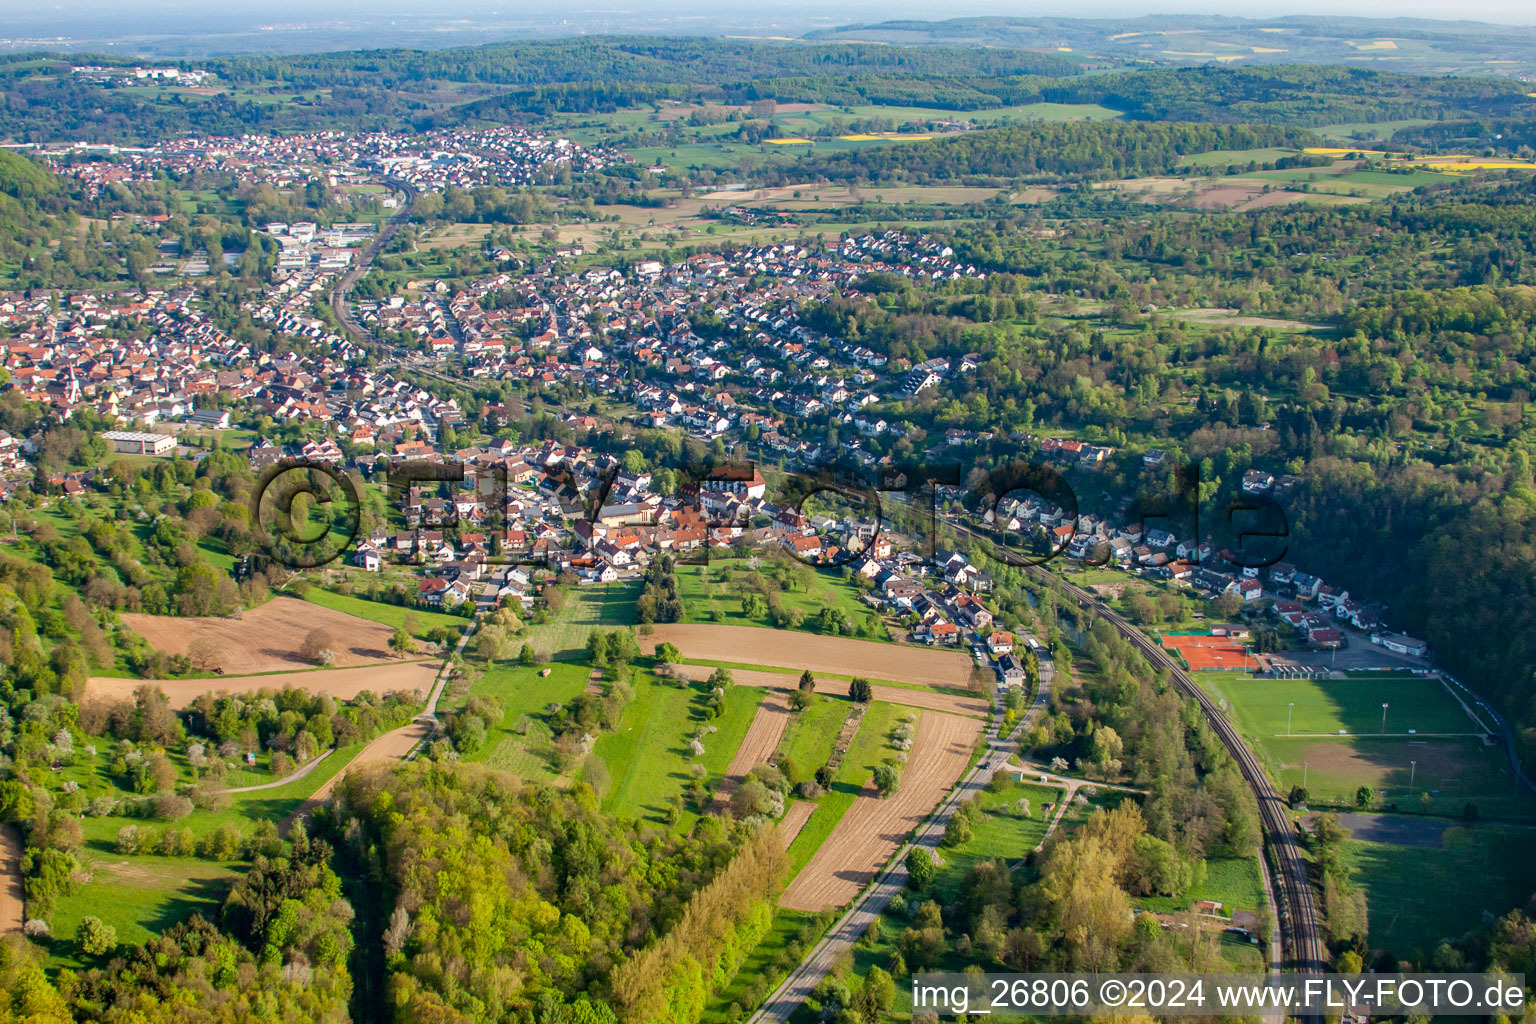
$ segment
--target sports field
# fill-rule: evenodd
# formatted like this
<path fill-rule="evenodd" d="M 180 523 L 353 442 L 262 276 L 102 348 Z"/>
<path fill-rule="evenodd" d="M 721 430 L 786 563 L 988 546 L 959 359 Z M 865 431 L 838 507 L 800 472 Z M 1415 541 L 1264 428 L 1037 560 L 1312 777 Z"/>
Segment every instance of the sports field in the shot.
<path fill-rule="evenodd" d="M 1468 802 L 1476 804 L 1483 815 L 1530 815 L 1536 804 L 1518 792 L 1503 746 L 1486 742 L 1484 732 L 1438 679 L 1421 677 L 1353 678 L 1341 680 L 1278 680 L 1209 672 L 1197 676 L 1263 759 L 1282 792 L 1297 784 L 1307 789 L 1314 806 L 1352 806 L 1359 786 L 1371 786 L 1383 805 L 1460 816 Z"/>
<path fill-rule="evenodd" d="M 1179 651 L 1191 671 L 1227 671 L 1252 670 L 1255 661 L 1246 646 L 1240 642 L 1223 636 L 1197 635 L 1167 635 L 1162 638 L 1163 647 Z"/>

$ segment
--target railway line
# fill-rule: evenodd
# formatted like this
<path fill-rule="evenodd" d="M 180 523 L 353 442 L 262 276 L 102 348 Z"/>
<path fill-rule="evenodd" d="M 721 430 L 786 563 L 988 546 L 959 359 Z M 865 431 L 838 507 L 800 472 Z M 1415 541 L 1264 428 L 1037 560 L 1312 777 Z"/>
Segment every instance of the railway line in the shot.
<path fill-rule="evenodd" d="M 1328 954 L 1309 867 L 1283 802 L 1262 766 L 1222 711 L 1169 654 L 1116 613 L 1106 607 L 1097 596 L 1036 566 L 1030 572 L 1055 584 L 1084 607 L 1093 607 L 1096 613 L 1111 625 L 1155 666 L 1165 669 L 1180 691 L 1197 702 L 1210 725 L 1239 766 L 1240 771 L 1257 798 L 1263 830 L 1278 867 L 1277 876 L 1282 905 L 1277 908 L 1287 965 L 1299 973 L 1322 973 L 1328 969 Z"/>

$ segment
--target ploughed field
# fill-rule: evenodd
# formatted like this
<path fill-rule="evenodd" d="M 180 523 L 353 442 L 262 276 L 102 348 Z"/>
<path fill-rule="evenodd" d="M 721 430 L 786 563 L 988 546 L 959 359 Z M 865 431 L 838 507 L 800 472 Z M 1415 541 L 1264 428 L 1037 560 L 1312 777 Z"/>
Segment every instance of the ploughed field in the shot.
<path fill-rule="evenodd" d="M 859 676 L 908 684 L 969 687 L 972 662 L 965 654 L 955 651 L 921 648 L 800 632 L 732 625 L 675 623 L 655 625 L 651 634 L 639 637 L 641 648 L 650 654 L 658 643 L 671 642 L 689 659 L 778 666 L 844 676 Z"/>
<path fill-rule="evenodd" d="M 156 649 L 170 655 L 189 654 L 195 641 L 211 639 L 219 651 L 210 665 L 232 675 L 288 671 L 315 667 L 301 653 L 311 632 L 318 629 L 329 635 L 336 667 L 364 665 L 396 660 L 387 645 L 394 629 L 383 624 L 295 598 L 278 597 L 237 617 L 177 617 L 122 613 L 123 622 Z"/>

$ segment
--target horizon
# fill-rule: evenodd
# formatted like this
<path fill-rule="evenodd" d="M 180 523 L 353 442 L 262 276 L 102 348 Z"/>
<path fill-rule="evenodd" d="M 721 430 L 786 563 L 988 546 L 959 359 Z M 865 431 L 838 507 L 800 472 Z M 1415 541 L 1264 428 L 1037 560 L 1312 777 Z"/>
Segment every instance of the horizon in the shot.
<path fill-rule="evenodd" d="M 1187 0 L 1175 11 L 1150 11 L 1116 0 L 1095 0 L 1085 5 L 1049 5 L 1022 13 L 994 0 L 972 0 L 936 20 L 920 5 L 892 5 L 862 1 L 840 5 L 830 17 L 825 6 L 795 1 L 763 7 L 655 3 L 578 9 L 546 3 L 512 10 L 502 0 L 473 0 L 429 11 L 401 3 L 366 4 L 344 0 L 319 6 L 290 2 L 258 5 L 239 2 L 212 12 L 191 3 L 154 0 L 109 4 L 87 1 L 6 11 L 7 36 L 0 38 L 0 47 L 13 51 L 64 49 L 125 56 L 198 57 L 385 49 L 437 49 L 503 42 L 624 35 L 731 37 L 800 41 L 809 34 L 852 30 L 901 22 L 935 25 L 983 19 L 1022 23 L 1046 19 L 1084 28 L 1095 23 L 1222 16 L 1213 29 L 1242 29 L 1245 22 L 1324 18 L 1339 22 L 1342 35 L 1349 20 L 1404 25 L 1414 30 L 1536 27 L 1536 7 L 1510 0 L 1485 0 L 1463 9 L 1464 18 L 1440 18 L 1443 8 L 1418 0 L 1406 7 L 1370 0 L 1342 13 L 1323 0 L 1247 4 L 1236 10 L 1217 0 Z M 975 45 L 974 41 L 956 40 L 955 45 Z"/>

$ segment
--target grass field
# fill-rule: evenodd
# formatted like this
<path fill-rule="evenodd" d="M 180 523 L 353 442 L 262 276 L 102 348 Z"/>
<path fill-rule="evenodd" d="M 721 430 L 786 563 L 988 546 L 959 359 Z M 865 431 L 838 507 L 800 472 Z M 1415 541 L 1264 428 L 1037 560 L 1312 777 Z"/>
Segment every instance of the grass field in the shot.
<path fill-rule="evenodd" d="M 585 646 L 589 635 L 593 630 L 635 625 L 638 621 L 634 605 L 640 591 L 640 581 L 636 581 L 568 588 L 563 604 L 547 623 L 529 625 L 521 638 L 541 654 L 556 660 L 571 660 L 585 657 Z"/>
<path fill-rule="evenodd" d="M 752 618 L 743 614 L 741 597 L 735 579 L 744 579 L 744 565 L 712 558 L 710 565 L 677 565 L 675 573 L 684 605 L 686 622 L 721 622 L 738 625 L 772 626 L 765 612 Z M 861 601 L 858 589 L 841 578 L 818 572 L 813 578 L 809 590 L 782 590 L 777 593 L 784 608 L 797 611 L 809 621 L 824 607 L 834 607 L 844 611 L 855 625 L 865 624 L 865 636 L 872 639 L 885 638 L 887 633 L 877 614 Z"/>
<path fill-rule="evenodd" d="M 825 764 L 832 753 L 834 742 L 851 707 L 849 700 L 822 695 L 806 709 L 794 713 L 781 738 L 779 749 L 780 756 L 788 758 L 794 765 L 790 778 L 797 783 L 813 776 L 816 769 Z"/>
<path fill-rule="evenodd" d="M 468 620 L 462 617 L 423 609 L 411 608 L 337 593 L 312 587 L 303 598 L 312 603 L 396 628 L 402 627 L 408 614 L 414 616 L 417 626 L 414 635 L 423 639 L 432 628 L 443 627 L 461 632 L 468 626 Z"/>
<path fill-rule="evenodd" d="M 500 723 L 489 723 L 486 742 L 478 751 L 466 756 L 465 760 L 480 761 L 529 781 L 553 782 L 557 777 L 552 739 L 546 720 L 546 708 L 552 704 L 565 704 L 584 691 L 591 670 L 585 664 L 553 663 L 547 666 L 550 675 L 541 677 L 539 668 L 508 665 L 492 667 L 475 683 L 471 693 L 494 696 L 500 703 L 505 713 Z"/>
<path fill-rule="evenodd" d="M 1277 736 L 1317 734 L 1335 735 L 1342 731 L 1356 737 L 1382 733 L 1383 703 L 1389 704 L 1386 714 L 1387 733 L 1464 733 L 1481 732 L 1439 680 L 1423 678 L 1320 680 L 1291 680 L 1252 678 L 1226 673 L 1200 675 L 1202 686 L 1228 700 L 1241 727 L 1262 742 Z"/>
<path fill-rule="evenodd" d="M 80 952 L 73 941 L 82 918 L 94 915 L 115 929 L 119 946 L 138 945 L 198 913 L 211 920 L 217 920 L 218 910 L 241 865 L 181 857 L 123 857 L 113 852 L 85 851 L 81 857 L 92 881 L 60 899 L 50 921 L 55 939 L 48 967 L 79 969 L 99 965 L 110 957 L 95 958 Z"/>
<path fill-rule="evenodd" d="M 1281 791 L 1303 784 L 1315 805 L 1351 806 L 1358 786 L 1370 785 L 1387 806 L 1459 816 L 1467 803 L 1475 803 L 1484 816 L 1528 817 L 1536 812 L 1536 802 L 1515 788 L 1513 775 L 1502 747 L 1485 745 L 1480 729 L 1438 680 L 1418 677 L 1359 677 L 1342 680 L 1270 680 L 1220 673 L 1202 673 L 1198 680 L 1221 704 L 1265 762 Z M 1382 734 L 1383 702 L 1386 708 L 1387 735 Z"/>
<path fill-rule="evenodd" d="M 1476 827 L 1453 826 L 1445 831 L 1442 848 L 1393 845 L 1352 840 L 1345 847 L 1358 872 L 1355 879 L 1367 892 L 1369 911 L 1369 938 L 1372 948 L 1389 949 L 1402 959 L 1418 952 L 1429 954 L 1441 938 L 1457 937 L 1477 925 L 1484 910 L 1499 916 L 1528 900 L 1536 885 L 1536 860 L 1530 856 L 1533 834 L 1526 828 L 1507 829 L 1485 823 Z"/>
<path fill-rule="evenodd" d="M 1257 858 L 1214 858 L 1206 861 L 1206 878 L 1203 883 L 1180 895 L 1143 898 L 1137 901 L 1137 905 L 1149 910 L 1164 912 L 1182 911 L 1198 900 L 1211 900 L 1222 904 L 1225 916 L 1239 909 L 1259 911 L 1265 908 L 1267 901 L 1265 897 L 1260 867 Z"/>
<path fill-rule="evenodd" d="M 602 760 L 611 779 L 611 788 L 603 801 L 603 809 L 610 814 L 663 822 L 669 805 L 684 794 L 690 780 L 690 767 L 694 762 L 705 766 L 711 791 L 718 785 L 742 740 L 762 698 L 763 691 L 734 686 L 726 692 L 726 711 L 719 719 L 706 718 L 707 683 L 694 682 L 681 686 L 643 672 L 635 674 L 634 698 L 626 708 L 615 730 L 600 737 L 592 750 Z M 705 754 L 694 759 L 687 750 L 687 739 L 699 726 L 713 725 L 715 731 L 702 738 Z M 685 809 L 680 820 L 685 828 L 697 816 L 693 808 Z"/>

